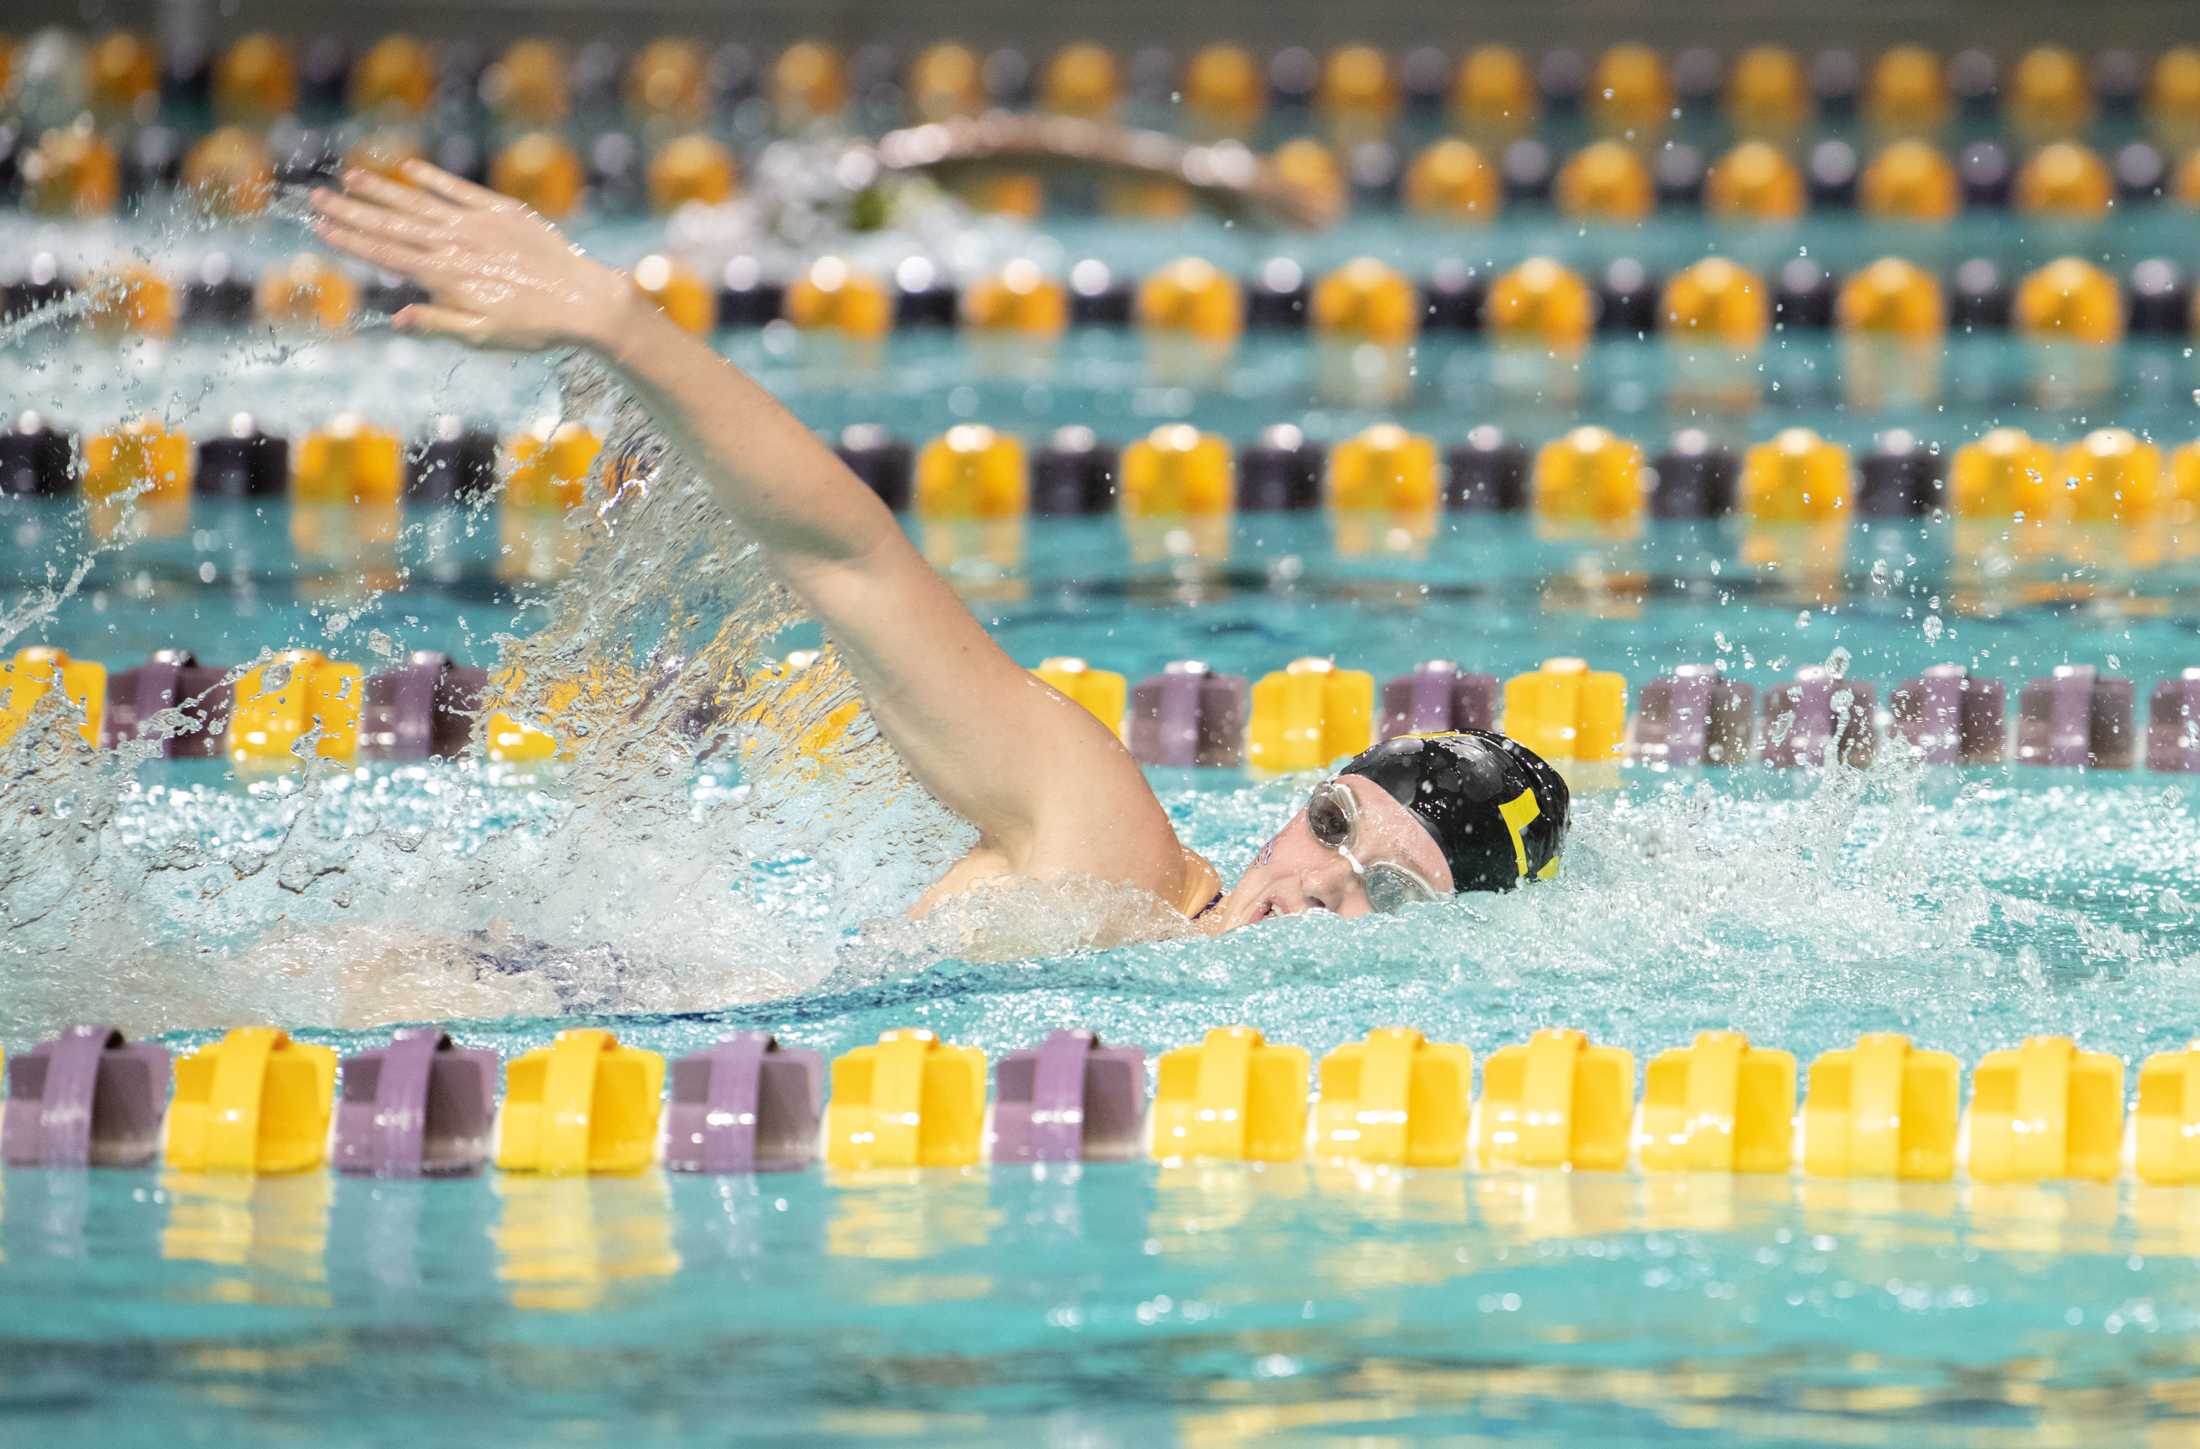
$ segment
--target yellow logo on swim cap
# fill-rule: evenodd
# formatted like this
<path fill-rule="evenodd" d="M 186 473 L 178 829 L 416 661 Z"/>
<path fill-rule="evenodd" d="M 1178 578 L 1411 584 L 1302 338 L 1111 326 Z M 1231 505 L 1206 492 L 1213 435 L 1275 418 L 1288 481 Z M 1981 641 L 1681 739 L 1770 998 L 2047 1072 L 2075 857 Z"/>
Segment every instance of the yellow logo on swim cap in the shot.
<path fill-rule="evenodd" d="M 1524 837 L 1525 831 L 1541 814 L 1540 805 L 1531 789 L 1524 789 L 1520 794 L 1500 805 L 1499 812 L 1510 833 L 1515 850 L 1519 873 L 1524 877 L 1528 874 L 1528 856 Z"/>

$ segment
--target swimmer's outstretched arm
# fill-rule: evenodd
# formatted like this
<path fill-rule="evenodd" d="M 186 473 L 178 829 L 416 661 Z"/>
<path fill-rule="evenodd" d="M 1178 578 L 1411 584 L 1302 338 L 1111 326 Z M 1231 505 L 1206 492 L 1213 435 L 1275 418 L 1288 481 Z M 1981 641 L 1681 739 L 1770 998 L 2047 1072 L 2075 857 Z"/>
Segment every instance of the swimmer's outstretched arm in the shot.
<path fill-rule="evenodd" d="M 963 873 L 1091 874 L 1178 898 L 1187 864 L 1168 820 L 1127 750 L 1084 709 L 1045 686 L 1006 655 L 910 542 L 890 512 L 832 451 L 745 374 L 668 320 L 619 272 L 587 258 L 550 224 L 518 202 L 416 161 L 405 168 L 406 185 L 359 171 L 345 174 L 343 194 L 315 193 L 316 231 L 332 247 L 421 284 L 432 300 L 406 307 L 393 321 L 401 331 L 503 350 L 586 349 L 620 372 L 677 448 L 707 476 L 721 505 L 768 551 L 780 575 L 816 613 L 848 664 L 878 725 L 928 790 L 980 830 L 980 851 Z"/>

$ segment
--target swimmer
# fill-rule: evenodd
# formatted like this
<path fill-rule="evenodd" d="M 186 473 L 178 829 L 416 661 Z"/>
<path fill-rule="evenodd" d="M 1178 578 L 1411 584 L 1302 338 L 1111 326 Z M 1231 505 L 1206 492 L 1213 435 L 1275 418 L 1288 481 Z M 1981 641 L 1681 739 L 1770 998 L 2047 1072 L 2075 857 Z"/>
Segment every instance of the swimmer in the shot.
<path fill-rule="evenodd" d="M 592 260 L 525 205 L 416 161 L 397 180 L 353 170 L 312 197 L 316 231 L 332 248 L 418 283 L 430 297 L 395 314 L 398 331 L 504 351 L 586 350 L 617 373 L 835 642 L 877 725 L 924 788 L 978 830 L 978 843 L 918 900 L 913 914 L 1002 878 L 1095 878 L 1150 893 L 1215 932 L 1317 909 L 1354 917 L 1470 891 L 1505 889 L 1555 872 L 1566 829 L 1569 792 L 1558 774 L 1527 748 L 1496 734 L 1473 730 L 1390 740 L 1362 754 L 1317 787 L 1232 888 L 1180 840 L 1137 763 L 1110 729 L 1004 654 L 869 487 L 758 384 L 660 313 L 624 274 Z"/>
<path fill-rule="evenodd" d="M 886 134 L 874 144 L 854 143 L 846 154 L 867 157 L 883 175 L 921 173 L 945 180 L 1031 166 L 1049 177 L 1082 173 L 1110 177 L 1139 177 L 1182 184 L 1197 199 L 1221 213 L 1306 230 L 1321 230 L 1339 221 L 1343 199 L 1300 184 L 1239 144 L 1190 144 L 1165 134 L 1076 117 L 991 112 L 981 116 L 929 123 Z M 865 177 L 870 168 L 835 166 L 832 174 Z"/>

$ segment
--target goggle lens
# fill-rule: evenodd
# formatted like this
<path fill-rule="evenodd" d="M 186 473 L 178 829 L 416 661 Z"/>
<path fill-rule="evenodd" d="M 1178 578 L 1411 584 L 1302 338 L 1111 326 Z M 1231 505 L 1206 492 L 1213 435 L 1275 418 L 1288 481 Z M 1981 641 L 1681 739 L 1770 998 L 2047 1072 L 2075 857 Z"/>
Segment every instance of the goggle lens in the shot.
<path fill-rule="evenodd" d="M 1348 789 L 1331 782 L 1326 782 L 1313 791 L 1306 810 L 1308 827 L 1318 842 L 1332 850 L 1350 850 L 1357 840 L 1357 804 Z"/>
<path fill-rule="evenodd" d="M 1415 873 L 1388 862 L 1378 862 L 1364 868 L 1361 878 L 1371 909 L 1379 913 L 1393 913 L 1409 906 L 1437 899 L 1436 892 Z"/>
<path fill-rule="evenodd" d="M 1396 862 L 1380 861 L 1364 865 L 1355 857 L 1358 835 L 1358 803 L 1348 787 L 1332 779 L 1314 788 L 1305 811 L 1308 827 L 1318 843 L 1342 855 L 1361 882 L 1372 910 L 1385 914 L 1440 897 L 1439 892 L 1415 872 Z"/>

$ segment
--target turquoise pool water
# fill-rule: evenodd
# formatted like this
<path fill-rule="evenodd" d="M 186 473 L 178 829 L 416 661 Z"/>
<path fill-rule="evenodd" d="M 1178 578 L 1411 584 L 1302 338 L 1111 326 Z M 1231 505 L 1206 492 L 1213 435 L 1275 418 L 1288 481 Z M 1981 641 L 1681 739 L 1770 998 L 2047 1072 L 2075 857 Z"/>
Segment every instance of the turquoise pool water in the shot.
<path fill-rule="evenodd" d="M 1723 1179 L 1136 1166 L 880 1178 L 371 1181 L 191 1179 L 159 1171 L 0 1175 L 0 1404 L 11 1438 L 349 1443 L 882 1438 L 1067 1444 L 1448 1433 L 1464 1441 L 1968 1444 L 2179 1441 L 2200 1431 L 2200 1200 L 2176 1190 L 1934 1188 Z M 1063 953 L 1060 941 L 1107 904 L 1070 889 L 1010 897 L 983 922 L 1013 944 L 971 960 L 961 917 L 913 928 L 892 918 L 960 837 L 872 755 L 850 774 L 744 773 L 638 729 L 573 766 L 523 778 L 470 763 L 236 781 L 218 766 L 97 762 L 17 745 L 2 756 L 0 1038 L 17 1051 L 66 1020 L 113 1019 L 183 1047 L 256 1019 L 349 1051 L 419 1019 L 511 1056 L 585 1023 L 669 1054 L 754 1026 L 831 1054 L 911 1024 L 998 1055 L 1072 1024 L 1159 1049 L 1241 1020 L 1319 1053 L 1392 1021 L 1487 1052 L 1561 1023 L 1644 1056 L 1722 1026 L 1808 1059 L 1870 1030 L 1902 1030 L 1969 1063 L 2040 1031 L 2136 1062 L 2200 1034 L 2200 788 L 2189 776 L 2032 770 L 1644 773 L 1585 796 L 1557 885 L 1368 923 L 1299 918 L 1232 937 Z M 1321 516 L 1242 516 L 1225 559 L 1144 561 L 1113 519 L 1032 521 L 1018 562 L 963 568 L 974 606 L 1019 660 L 1071 653 L 1136 676 L 1184 655 L 1252 673 L 1316 652 L 1387 675 L 1440 655 L 1504 676 L 1571 652 L 1640 681 L 1679 662 L 1718 660 L 1760 687 L 1830 658 L 1881 688 L 1944 659 L 2018 681 L 2076 661 L 2151 682 L 2200 660 L 2194 565 L 1982 561 L 1940 524 L 1851 524 L 1840 563 L 1782 572 L 1744 561 L 1738 525 L 1659 525 L 1624 543 L 1548 540 L 1518 519 L 1450 518 L 1423 550 L 1349 554 Z M 869 369 L 774 335 L 721 339 L 820 428 L 879 421 L 914 439 L 975 419 L 1033 436 L 1075 422 L 1119 440 L 1176 417 L 1240 438 L 1280 420 L 1329 438 L 1387 416 L 1451 440 L 1490 420 L 1533 442 L 1589 419 L 1650 439 L 1695 422 L 1745 443 L 1799 421 L 1855 444 L 1897 424 L 1955 443 L 2011 420 L 2057 438 L 2116 423 L 2177 443 L 2198 432 L 2186 349 L 2123 347 L 2089 398 L 2040 391 L 2037 358 L 1986 338 L 1952 342 L 1938 395 L 1895 409 L 1846 397 L 1830 344 L 1776 338 L 1753 406 L 1714 417 L 1674 394 L 1655 343 L 1600 343 L 1567 387 L 1512 386 L 1477 343 L 1431 344 L 1410 395 L 1392 407 L 1313 400 L 1310 349 L 1257 339 L 1215 387 L 1153 386 L 1134 338 L 1076 334 L 1050 359 L 991 374 L 946 338 L 900 339 Z M 120 665 L 177 642 L 225 663 L 291 643 L 367 659 L 432 647 L 482 661 L 524 638 L 619 662 L 732 621 L 748 657 L 815 640 L 695 534 L 700 516 L 660 498 L 564 587 L 498 583 L 492 514 L 407 515 L 404 587 L 378 592 L 293 554 L 284 509 L 197 504 L 178 536 L 96 549 L 74 505 L 7 502 L 0 534 L 20 637 Z M 88 427 L 150 404 L 185 422 L 245 409 L 294 435 L 349 406 L 403 431 L 452 407 L 516 425 L 553 399 L 548 367 L 459 355 L 372 333 L 329 344 L 186 340 L 136 356 L 40 335 L 0 349 L 0 396 Z M 1308 783 L 1210 771 L 1155 774 L 1189 841 L 1233 872 L 1296 803 Z M 1218 231 L 1111 227 L 1064 241 L 1136 264 L 1192 249 L 1243 262 L 1272 249 Z M 2036 240 L 1967 223 L 1945 253 L 2028 255 Z M 1691 255 L 1722 238 L 1649 228 L 1628 249 Z M 1813 224 L 1813 247 L 1905 250 Z M 1410 234 L 1387 245 L 1410 272 L 1434 243 Z"/>

